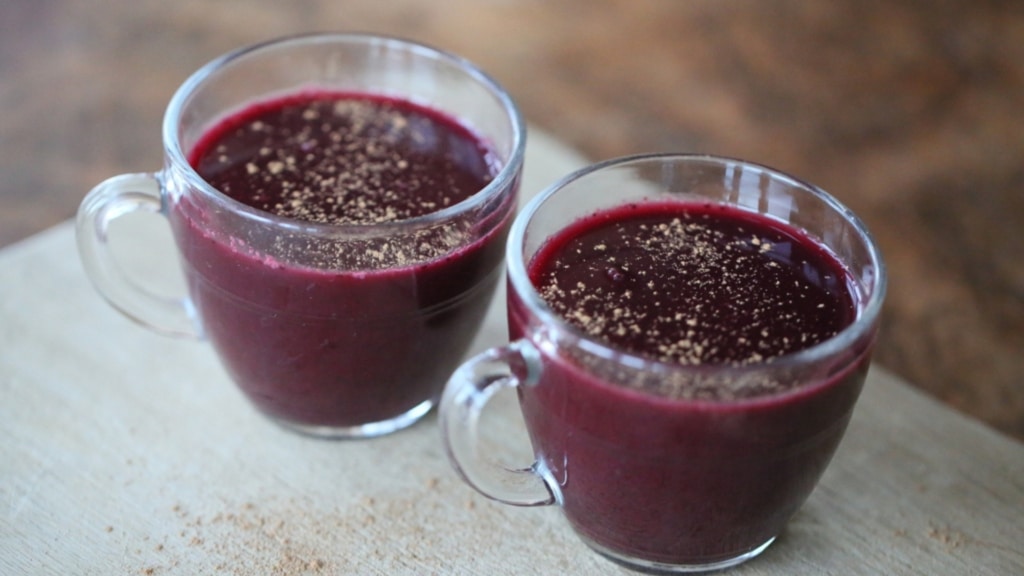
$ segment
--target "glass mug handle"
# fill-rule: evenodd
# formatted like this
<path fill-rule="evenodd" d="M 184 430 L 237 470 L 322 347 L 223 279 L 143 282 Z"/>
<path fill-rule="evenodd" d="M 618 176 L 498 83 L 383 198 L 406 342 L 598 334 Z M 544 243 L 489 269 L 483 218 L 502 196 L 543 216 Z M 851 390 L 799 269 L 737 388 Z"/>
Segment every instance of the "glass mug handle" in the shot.
<path fill-rule="evenodd" d="M 119 264 L 110 250 L 109 229 L 112 222 L 130 213 L 147 213 L 164 215 L 161 198 L 161 188 L 158 173 L 135 173 L 116 176 L 103 181 L 88 193 L 79 207 L 76 222 L 76 238 L 81 260 L 86 273 L 98 291 L 114 308 L 138 323 L 157 332 L 169 335 L 201 338 L 201 331 L 195 317 L 191 301 L 187 297 L 171 298 L 157 294 L 134 281 Z"/>
<path fill-rule="evenodd" d="M 534 346 L 525 340 L 518 340 L 508 345 L 489 349 L 468 360 L 457 369 L 446 386 L 439 408 L 439 418 L 446 451 L 449 459 L 463 480 L 483 495 L 503 503 L 520 506 L 537 506 L 557 503 L 558 490 L 542 473 L 544 463 L 536 461 L 527 468 L 509 468 L 484 455 L 478 432 L 479 418 L 485 406 L 495 393 L 502 389 L 535 384 L 541 369 L 540 354 Z"/>

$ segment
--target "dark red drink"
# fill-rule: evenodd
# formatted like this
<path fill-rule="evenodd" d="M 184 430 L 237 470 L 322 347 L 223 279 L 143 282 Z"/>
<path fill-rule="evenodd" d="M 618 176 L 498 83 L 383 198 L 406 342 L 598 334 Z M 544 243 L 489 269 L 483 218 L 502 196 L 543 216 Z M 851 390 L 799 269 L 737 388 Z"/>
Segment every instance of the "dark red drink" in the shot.
<path fill-rule="evenodd" d="M 848 272 L 827 249 L 791 226 L 723 204 L 649 203 L 626 205 L 579 220 L 546 241 L 527 266 L 530 279 L 550 309 L 589 338 L 651 364 L 639 373 L 622 368 L 625 362 L 569 345 L 547 354 L 538 384 L 518 387 L 524 415 L 537 454 L 560 489 L 566 516 L 580 534 L 599 550 L 615 555 L 671 565 L 702 565 L 729 560 L 769 543 L 806 498 L 825 469 L 845 429 L 868 367 L 868 342 L 860 343 L 832 368 L 789 362 L 793 355 L 833 337 L 856 320 L 861 299 Z M 514 340 L 529 332 L 530 312 L 510 289 L 510 329 Z"/>
<path fill-rule="evenodd" d="M 476 332 L 496 282 L 514 193 L 457 219 L 429 219 L 484 189 L 501 168 L 485 142 L 446 114 L 405 101 L 368 94 L 301 93 L 252 106 L 214 125 L 191 150 L 188 160 L 203 179 L 224 194 L 250 207 L 253 219 L 271 214 L 294 223 L 294 236 L 283 226 L 270 238 L 264 229 L 225 231 L 218 211 L 194 198 L 182 197 L 171 207 L 170 216 L 185 263 L 190 292 L 205 330 L 235 380 L 259 409 L 276 419 L 303 427 L 344 428 L 392 419 L 432 403 Z M 383 236 L 378 230 L 403 222 L 421 222 Z"/>

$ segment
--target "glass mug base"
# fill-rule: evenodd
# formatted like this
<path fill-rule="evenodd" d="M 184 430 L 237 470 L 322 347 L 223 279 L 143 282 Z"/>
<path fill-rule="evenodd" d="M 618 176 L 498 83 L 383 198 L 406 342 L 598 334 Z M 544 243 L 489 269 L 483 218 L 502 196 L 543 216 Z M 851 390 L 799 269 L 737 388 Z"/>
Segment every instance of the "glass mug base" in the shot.
<path fill-rule="evenodd" d="M 303 435 L 320 439 L 335 440 L 370 438 L 387 435 L 411 426 L 427 415 L 436 403 L 436 399 L 429 399 L 424 401 L 405 412 L 389 419 L 350 426 L 332 426 L 306 425 L 267 415 L 270 419 L 283 428 Z"/>
<path fill-rule="evenodd" d="M 633 557 L 613 551 L 598 544 L 582 535 L 578 535 L 586 545 L 612 562 L 633 570 L 650 574 L 680 574 L 710 572 L 734 567 L 758 556 L 776 540 L 774 536 L 765 542 L 748 551 L 733 557 L 706 563 L 678 564 L 652 561 Z"/>

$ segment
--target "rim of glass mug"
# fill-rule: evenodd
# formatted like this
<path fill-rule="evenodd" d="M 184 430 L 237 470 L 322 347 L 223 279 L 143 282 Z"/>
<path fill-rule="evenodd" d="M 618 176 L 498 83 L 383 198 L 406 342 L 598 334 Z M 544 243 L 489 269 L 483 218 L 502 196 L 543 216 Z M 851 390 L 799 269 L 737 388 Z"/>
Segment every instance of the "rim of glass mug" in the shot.
<path fill-rule="evenodd" d="M 767 366 L 778 369 L 814 363 L 847 349 L 873 327 L 881 311 L 886 290 L 887 272 L 877 244 L 860 218 L 850 209 L 819 187 L 762 164 L 730 157 L 705 154 L 662 152 L 613 158 L 587 166 L 565 176 L 534 197 L 525 205 L 512 225 L 506 249 L 506 258 L 510 282 L 521 300 L 548 330 L 555 329 L 560 339 L 567 338 L 574 345 L 598 358 L 621 363 L 633 369 L 658 373 L 679 372 L 701 373 L 726 371 L 741 374 L 763 371 Z M 860 303 L 855 321 L 830 338 L 811 347 L 773 359 L 770 363 L 759 363 L 740 366 L 724 366 L 720 365 L 690 366 L 664 362 L 623 351 L 595 339 L 564 320 L 548 306 L 530 281 L 523 255 L 527 230 L 534 216 L 544 204 L 566 186 L 592 174 L 609 168 L 651 162 L 677 162 L 681 160 L 702 162 L 723 167 L 730 165 L 758 171 L 793 187 L 804 189 L 815 196 L 851 224 L 860 236 L 871 262 L 874 274 L 869 283 L 871 290 L 867 295 L 858 287 Z M 729 401 L 738 404 L 759 402 L 763 397 L 756 397 Z M 701 399 L 688 399 L 679 401 L 698 403 L 716 403 L 721 401 Z M 804 388 L 798 388 L 769 396 L 796 393 Z M 847 263 L 838 259 L 845 268 Z"/>
<path fill-rule="evenodd" d="M 518 107 L 507 91 L 497 81 L 468 59 L 423 43 L 398 37 L 368 33 L 327 32 L 292 35 L 271 39 L 239 48 L 215 58 L 197 70 L 184 81 L 171 98 L 162 122 L 162 136 L 164 148 L 171 164 L 193 189 L 202 193 L 204 197 L 248 219 L 293 233 L 314 234 L 326 237 L 376 237 L 392 235 L 399 229 L 427 227 L 484 204 L 507 188 L 516 177 L 525 153 L 526 125 Z M 482 189 L 459 202 L 443 209 L 420 216 L 391 222 L 368 224 L 327 224 L 307 222 L 283 217 L 251 207 L 222 193 L 203 179 L 191 165 L 183 148 L 179 132 L 182 114 L 191 100 L 210 77 L 267 50 L 278 50 L 288 45 L 334 44 L 345 43 L 375 45 L 383 49 L 399 47 L 433 59 L 465 72 L 493 95 L 507 113 L 512 129 L 510 151 L 494 178 Z M 273 96 L 263 94 L 242 104 L 248 105 Z M 214 118 L 213 124 L 231 115 L 231 110 Z M 460 121 L 454 110 L 438 109 Z M 309 89 L 328 87 L 310 83 Z M 171 183 L 164 180 L 161 185 L 167 186 Z M 431 106 L 431 102 L 416 102 Z"/>

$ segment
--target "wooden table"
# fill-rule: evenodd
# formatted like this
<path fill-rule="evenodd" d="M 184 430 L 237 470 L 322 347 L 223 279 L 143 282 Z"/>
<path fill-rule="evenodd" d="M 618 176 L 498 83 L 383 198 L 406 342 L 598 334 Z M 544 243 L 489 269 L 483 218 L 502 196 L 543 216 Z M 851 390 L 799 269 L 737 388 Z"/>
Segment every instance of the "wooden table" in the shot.
<path fill-rule="evenodd" d="M 0 486 L 0 574 L 296 575 L 622 575 L 628 572 L 594 554 L 578 541 L 555 509 L 517 509 L 486 500 L 460 481 L 445 459 L 435 416 L 393 436 L 365 441 L 331 442 L 303 437 L 275 426 L 250 408 L 205 344 L 156 336 L 115 313 L 91 288 L 77 261 L 71 224 L 63 224 L 0 252 Z M 733 573 L 756 576 L 860 574 L 1017 576 L 1024 573 L 1024 445 L 937 403 L 880 368 L 872 370 L 844 443 L 816 491 L 771 549 Z M 114 238 L 128 270 L 147 277 L 161 268 L 160 255 L 174 255 L 165 226 L 154 225 L 151 216 L 124 222 Z M 524 194 L 534 193 L 559 174 L 582 164 L 583 159 L 535 129 L 528 147 Z M 505 396 L 483 426 L 503 451 L 521 453 L 528 444 L 513 396 Z M 502 298 L 495 300 L 474 350 L 506 341 Z"/>
<path fill-rule="evenodd" d="M 154 0 L 4 0 L 0 5 L 0 229 L 3 263 L 23 262 L 3 272 L 0 290 L 0 390 L 7 429 L 20 422 L 4 445 L 4 456 L 35 422 L 7 399 L 26 382 L 15 380 L 10 362 L 37 362 L 71 385 L 89 377 L 70 371 L 79 366 L 106 375 L 111 368 L 79 348 L 69 348 L 70 359 L 48 349 L 68 337 L 78 344 L 102 339 L 81 326 L 68 334 L 35 325 L 31 314 L 57 321 L 66 301 L 48 282 L 81 282 L 71 260 L 56 262 L 54 272 L 27 263 L 40 247 L 57 245 L 62 229 L 24 240 L 71 217 L 85 191 L 105 177 L 121 172 L 157 169 L 161 162 L 159 127 L 163 109 L 174 90 L 194 69 L 224 51 L 272 36 L 324 29 L 373 31 L 410 37 L 465 55 L 488 70 L 511 90 L 531 123 L 590 159 L 657 150 L 703 151 L 743 157 L 776 166 L 820 184 L 860 213 L 878 238 L 890 266 L 891 281 L 877 356 L 881 383 L 896 377 L 942 403 L 1019 440 L 1024 438 L 1024 170 L 1024 10 L 1018 2 L 950 0 L 941 3 L 785 0 L 569 0 L 307 1 L 239 0 L 158 2 Z M 939 458 L 888 483 L 886 490 L 925 498 L 911 501 L 934 518 L 926 528 L 884 520 L 871 539 L 890 538 L 896 551 L 984 550 L 1010 549 L 1024 540 L 992 539 L 952 522 L 960 517 L 942 498 L 975 493 L 968 485 L 1000 486 L 1008 504 L 992 511 L 994 525 L 1021 512 L 1020 464 L 1019 445 L 938 408 L 930 401 L 898 384 L 896 396 L 930 408 L 915 415 L 927 425 L 909 432 L 901 414 L 875 415 L 853 430 L 848 443 L 875 449 L 861 464 L 910 460 L 920 439 L 939 444 Z M 11 489 L 12 467 L 0 463 L 0 565 L 4 569 L 12 531 L 39 494 Z M 49 554 L 73 565 L 82 547 L 60 547 L 62 539 L 79 533 L 50 517 Z M 168 475 L 170 481 L 201 465 L 189 462 L 185 471 L 138 467 L 126 484 Z M 26 312 L 13 297 L 35 288 L 53 303 Z M 925 473 L 949 469 L 960 475 L 933 491 Z M 75 457 L 82 469 L 96 469 L 115 456 L 101 448 L 102 458 Z M 84 405 L 59 403 L 38 416 L 40 422 L 60 421 L 60 409 Z M 162 502 L 153 501 L 153 524 L 171 531 Z M 15 477 L 19 490 L 56 479 Z M 188 425 L 149 422 L 167 435 Z M 152 342 L 174 354 L 191 354 L 188 347 Z M 893 400 L 869 391 L 865 407 Z M 892 520 L 902 507 L 867 513 Z M 113 541 L 125 558 L 131 557 L 127 538 Z M 563 164 L 534 172 L 552 180 Z M 225 491 L 216 474 L 209 479 L 214 493 Z M 129 420 L 114 423 L 129 438 Z M 179 510 L 182 519 L 209 518 Z M 118 317 L 104 312 L 103 322 L 116 323 Z M 121 351 L 113 366 L 128 361 Z"/>

